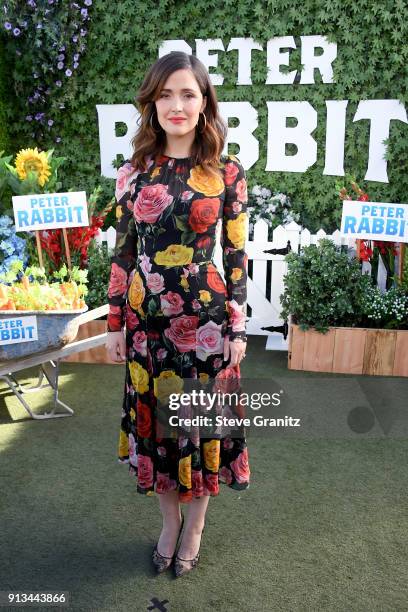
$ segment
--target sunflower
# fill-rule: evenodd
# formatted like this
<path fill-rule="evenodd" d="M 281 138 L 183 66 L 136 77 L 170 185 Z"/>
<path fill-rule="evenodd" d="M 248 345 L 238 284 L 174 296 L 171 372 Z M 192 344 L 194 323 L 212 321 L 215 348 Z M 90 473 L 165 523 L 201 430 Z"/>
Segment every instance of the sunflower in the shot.
<path fill-rule="evenodd" d="M 51 172 L 46 153 L 38 151 L 37 147 L 34 149 L 22 149 L 16 156 L 15 166 L 18 176 L 22 180 L 26 180 L 29 171 L 36 171 L 38 174 L 38 183 L 42 188 L 48 180 Z"/>

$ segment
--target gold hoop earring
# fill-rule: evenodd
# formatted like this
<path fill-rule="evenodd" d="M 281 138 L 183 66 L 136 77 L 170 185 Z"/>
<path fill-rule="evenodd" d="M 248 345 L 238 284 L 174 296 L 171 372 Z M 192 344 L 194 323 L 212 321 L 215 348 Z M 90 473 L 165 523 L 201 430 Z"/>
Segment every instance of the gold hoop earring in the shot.
<path fill-rule="evenodd" d="M 200 129 L 199 131 L 201 134 L 205 132 L 207 125 L 207 120 L 205 115 L 204 112 L 200 111 L 200 115 L 202 114 L 204 118 L 204 127 L 201 131 Z M 197 121 L 197 125 L 198 127 L 198 123 Z"/>
<path fill-rule="evenodd" d="M 155 133 L 159 133 L 161 130 L 161 128 L 158 130 L 155 129 L 153 125 L 152 120 L 154 115 L 152 114 L 149 121 L 151 126 L 151 127 Z"/>

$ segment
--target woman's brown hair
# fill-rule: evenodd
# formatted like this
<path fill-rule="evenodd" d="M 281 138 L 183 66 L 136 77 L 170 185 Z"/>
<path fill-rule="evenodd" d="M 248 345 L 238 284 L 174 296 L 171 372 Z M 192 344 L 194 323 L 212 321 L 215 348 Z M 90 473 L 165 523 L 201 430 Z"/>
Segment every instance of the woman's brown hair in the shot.
<path fill-rule="evenodd" d="M 173 51 L 158 59 L 149 69 L 136 96 L 136 104 L 140 114 L 139 127 L 131 142 L 133 149 L 131 160 L 132 165 L 137 169 L 145 169 L 146 156 L 163 156 L 166 143 L 165 132 L 158 122 L 155 101 L 159 98 L 160 92 L 170 75 L 175 71 L 181 69 L 191 70 L 197 82 L 203 96 L 207 98 L 204 111 L 206 123 L 201 113 L 196 129 L 196 133 L 191 152 L 196 164 L 201 164 L 204 171 L 219 175 L 219 159 L 223 149 L 228 129 L 226 123 L 219 114 L 218 105 L 215 89 L 210 80 L 208 72 L 203 63 L 194 56 L 180 51 Z"/>

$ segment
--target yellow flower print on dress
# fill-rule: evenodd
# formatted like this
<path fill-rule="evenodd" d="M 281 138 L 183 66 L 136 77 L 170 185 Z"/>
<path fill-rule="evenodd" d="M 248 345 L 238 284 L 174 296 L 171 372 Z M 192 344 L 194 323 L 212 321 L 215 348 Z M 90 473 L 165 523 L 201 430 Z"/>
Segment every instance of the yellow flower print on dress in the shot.
<path fill-rule="evenodd" d="M 117 205 L 115 211 L 116 215 L 116 219 L 119 221 L 121 218 L 123 214 L 122 207 L 121 205 Z"/>
<path fill-rule="evenodd" d="M 241 279 L 243 272 L 241 268 L 233 268 L 230 277 L 233 282 L 239 281 Z"/>
<path fill-rule="evenodd" d="M 163 251 L 158 251 L 154 258 L 155 263 L 159 265 L 170 266 L 180 266 L 185 265 L 191 263 L 194 251 L 193 247 L 187 247 L 183 245 L 178 244 L 174 244 L 169 246 Z"/>
<path fill-rule="evenodd" d="M 180 282 L 179 283 L 185 291 L 189 291 L 189 284 L 187 279 L 185 276 L 181 276 Z"/>
<path fill-rule="evenodd" d="M 247 213 L 240 213 L 236 219 L 230 220 L 227 221 L 227 234 L 229 239 L 236 249 L 243 249 L 245 243 L 246 233 Z"/>
<path fill-rule="evenodd" d="M 205 467 L 210 470 L 214 472 L 218 470 L 219 466 L 220 454 L 220 440 L 215 440 L 215 439 L 203 443 L 204 459 Z"/>
<path fill-rule="evenodd" d="M 128 300 L 130 305 L 134 310 L 139 311 L 142 303 L 145 296 L 145 290 L 142 279 L 138 271 L 136 271 L 132 280 L 128 293 Z"/>
<path fill-rule="evenodd" d="M 148 373 L 139 363 L 135 362 L 131 362 L 129 365 L 129 369 L 133 386 L 136 391 L 141 394 L 146 393 L 149 389 L 149 378 Z"/>
<path fill-rule="evenodd" d="M 179 468 L 178 472 L 179 476 L 179 480 L 181 484 L 190 489 L 192 485 L 191 480 L 191 454 L 179 461 Z"/>
<path fill-rule="evenodd" d="M 211 293 L 207 290 L 199 290 L 199 300 L 203 302 L 204 304 L 208 304 L 212 299 Z"/>
<path fill-rule="evenodd" d="M 119 457 L 125 457 L 129 455 L 128 437 L 127 436 L 125 432 L 121 429 L 120 431 L 119 442 Z"/>
<path fill-rule="evenodd" d="M 225 189 L 224 182 L 221 177 L 206 176 L 200 164 L 190 170 L 190 177 L 187 181 L 187 183 L 192 189 L 205 195 L 212 197 L 220 195 Z"/>
<path fill-rule="evenodd" d="M 166 403 L 168 401 L 170 394 L 174 393 L 178 394 L 182 393 L 183 389 L 183 382 L 182 378 L 175 374 L 175 372 L 171 370 L 166 371 L 162 371 L 159 376 L 155 378 L 153 383 L 154 387 L 154 394 L 157 399 L 162 403 Z"/>

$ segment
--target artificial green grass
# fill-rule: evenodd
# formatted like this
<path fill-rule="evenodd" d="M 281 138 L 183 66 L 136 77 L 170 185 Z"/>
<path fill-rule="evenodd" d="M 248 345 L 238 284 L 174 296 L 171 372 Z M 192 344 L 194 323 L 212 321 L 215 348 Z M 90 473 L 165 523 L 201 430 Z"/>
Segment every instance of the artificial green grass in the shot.
<path fill-rule="evenodd" d="M 210 500 L 200 562 L 192 573 L 177 580 L 169 573 L 156 577 L 150 566 L 151 550 L 160 532 L 161 523 L 157 497 L 147 497 L 136 493 L 135 482 L 128 474 L 128 466 L 116 463 L 124 373 L 124 367 L 62 363 L 59 397 L 75 409 L 75 416 L 34 422 L 0 382 L 1 515 L 2 543 L 0 550 L 1 590 L 70 590 L 72 610 L 144 611 L 156 597 L 169 612 L 194 612 L 211 610 L 276 611 L 326 611 L 407 610 L 408 594 L 406 577 L 408 484 L 407 467 L 408 441 L 385 436 L 320 439 L 249 438 L 248 443 L 252 479 L 250 488 L 240 493 L 223 485 L 219 496 Z M 287 371 L 287 352 L 264 351 L 265 337 L 251 337 L 242 376 L 278 379 L 300 394 L 306 379 L 312 378 L 320 392 L 315 398 L 332 411 L 340 404 L 346 377 L 332 375 L 327 386 L 328 375 Z M 381 390 L 394 391 L 393 404 L 403 411 L 408 395 L 408 380 L 399 378 L 348 377 L 346 382 Z M 31 406 L 38 412 L 50 407 L 51 392 L 47 390 L 27 396 Z M 27 370 L 18 377 L 24 383 L 35 381 L 35 370 Z"/>

